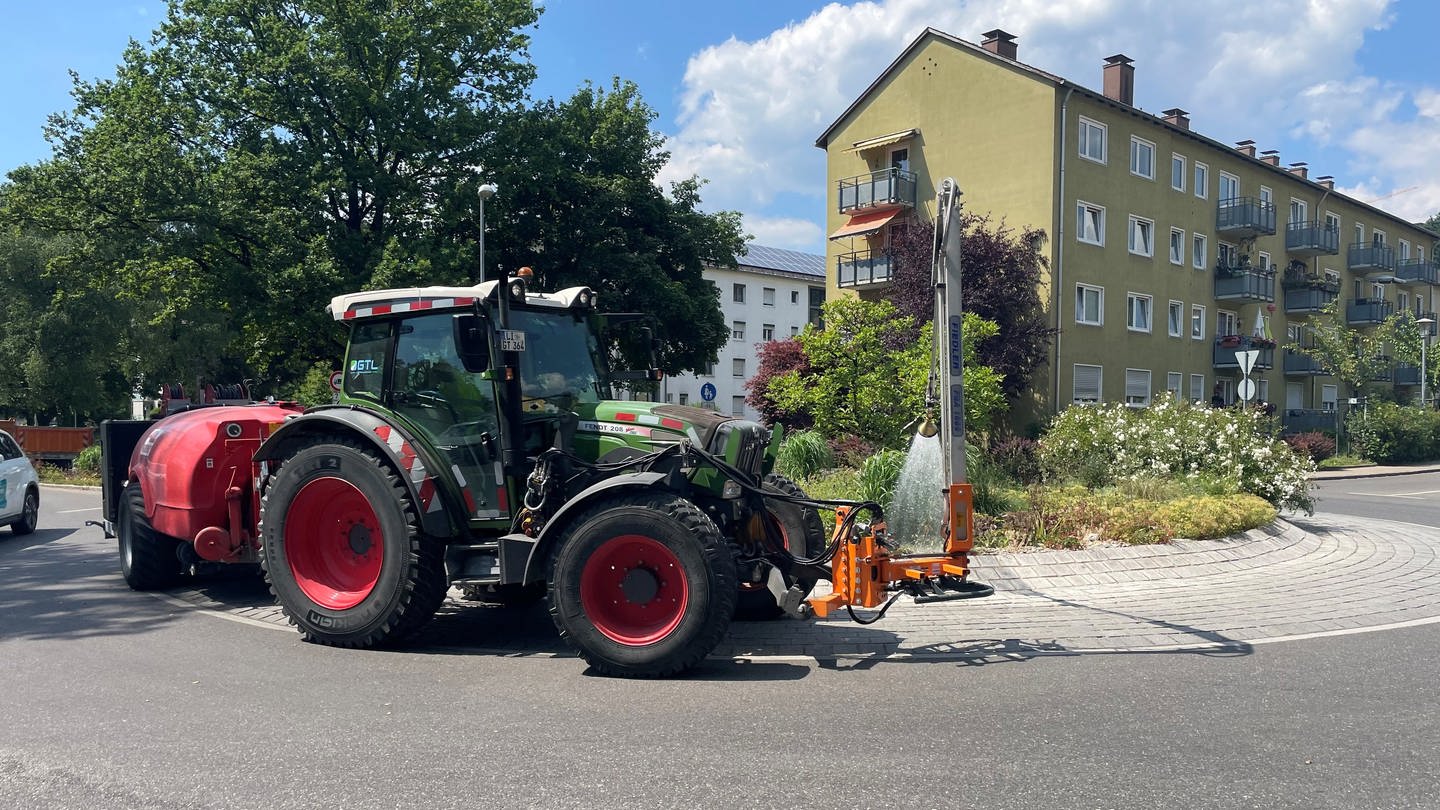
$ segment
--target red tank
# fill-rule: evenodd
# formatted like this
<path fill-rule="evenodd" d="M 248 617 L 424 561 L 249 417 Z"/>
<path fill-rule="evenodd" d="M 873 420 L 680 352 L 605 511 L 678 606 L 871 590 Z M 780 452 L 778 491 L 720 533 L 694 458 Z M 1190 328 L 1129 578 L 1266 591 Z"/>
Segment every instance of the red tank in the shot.
<path fill-rule="evenodd" d="M 252 458 L 262 442 L 288 417 L 304 410 L 296 404 L 259 404 L 255 405 L 205 407 L 174 414 L 157 422 L 146 431 L 131 456 L 128 479 L 139 483 L 152 527 L 162 534 L 193 543 L 201 559 L 236 562 L 254 559 L 255 522 L 259 511 L 254 492 L 255 469 Z"/>

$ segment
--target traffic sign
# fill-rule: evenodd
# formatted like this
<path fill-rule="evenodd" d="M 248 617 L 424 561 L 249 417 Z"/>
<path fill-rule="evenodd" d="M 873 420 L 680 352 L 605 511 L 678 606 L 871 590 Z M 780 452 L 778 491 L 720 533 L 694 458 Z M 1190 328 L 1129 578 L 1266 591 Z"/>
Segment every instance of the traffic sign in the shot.
<path fill-rule="evenodd" d="M 1250 350 L 1236 351 L 1235 354 L 1242 374 L 1249 375 L 1255 364 L 1260 352 L 1254 349 Z"/>
<path fill-rule="evenodd" d="M 703 384 L 701 390 L 701 396 L 704 401 L 709 402 L 713 401 L 716 397 L 717 391 L 715 386 L 711 383 L 707 383 Z"/>
<path fill-rule="evenodd" d="M 332 389 L 337 392 L 341 390 L 343 375 L 343 371 L 336 370 L 331 373 L 329 377 L 329 384 Z"/>
<path fill-rule="evenodd" d="M 1255 396 L 1257 387 L 1255 381 L 1247 377 L 1241 380 L 1237 387 L 1237 392 L 1242 401 L 1248 402 Z"/>

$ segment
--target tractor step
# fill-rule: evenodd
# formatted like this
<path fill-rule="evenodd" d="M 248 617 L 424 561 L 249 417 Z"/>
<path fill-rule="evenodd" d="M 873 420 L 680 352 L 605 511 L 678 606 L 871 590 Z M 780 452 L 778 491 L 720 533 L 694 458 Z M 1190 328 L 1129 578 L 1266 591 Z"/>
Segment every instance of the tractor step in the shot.
<path fill-rule="evenodd" d="M 913 601 L 918 604 L 988 597 L 994 594 L 994 588 L 983 583 L 947 576 L 931 579 L 927 579 L 907 584 L 907 588 L 914 597 Z"/>
<path fill-rule="evenodd" d="M 483 541 L 448 545 L 445 551 L 445 563 L 450 582 L 454 584 L 497 584 L 501 582 L 499 547 L 496 541 Z"/>

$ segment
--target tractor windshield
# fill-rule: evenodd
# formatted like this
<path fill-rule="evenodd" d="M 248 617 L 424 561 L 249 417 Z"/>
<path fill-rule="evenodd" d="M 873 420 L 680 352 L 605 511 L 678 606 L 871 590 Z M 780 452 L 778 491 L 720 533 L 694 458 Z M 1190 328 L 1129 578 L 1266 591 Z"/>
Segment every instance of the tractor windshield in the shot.
<path fill-rule="evenodd" d="M 526 350 L 520 354 L 522 392 L 526 398 L 547 399 L 569 395 L 578 403 L 598 403 L 603 397 L 606 386 L 598 345 L 585 317 L 567 310 L 515 308 L 511 310 L 511 328 L 526 333 Z"/>

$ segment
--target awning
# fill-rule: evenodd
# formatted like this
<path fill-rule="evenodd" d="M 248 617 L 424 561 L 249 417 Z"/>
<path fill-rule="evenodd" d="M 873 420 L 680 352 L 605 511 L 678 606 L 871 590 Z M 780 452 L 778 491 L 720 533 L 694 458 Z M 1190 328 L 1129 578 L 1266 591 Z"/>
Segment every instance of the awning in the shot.
<path fill-rule="evenodd" d="M 913 128 L 853 143 L 851 148 L 846 152 L 860 152 L 883 147 L 911 139 L 918 134 L 918 129 Z"/>
<path fill-rule="evenodd" d="M 880 230 L 891 220 L 901 213 L 901 209 L 892 208 L 887 210 L 879 211 L 871 211 L 851 216 L 848 222 L 829 236 L 831 240 L 873 233 Z"/>

